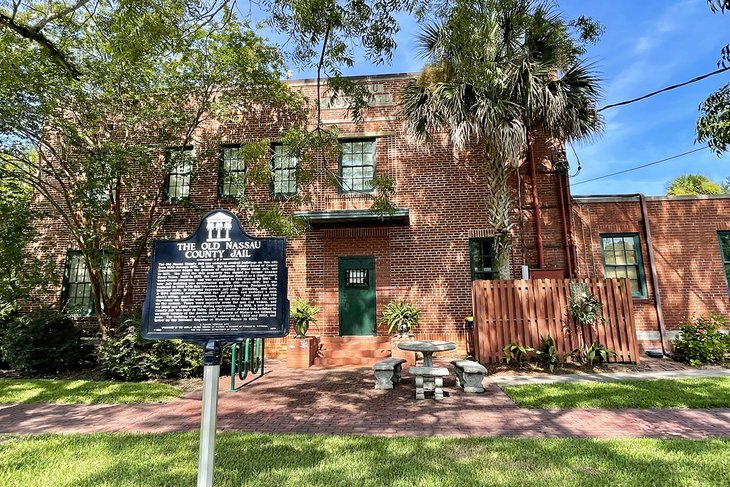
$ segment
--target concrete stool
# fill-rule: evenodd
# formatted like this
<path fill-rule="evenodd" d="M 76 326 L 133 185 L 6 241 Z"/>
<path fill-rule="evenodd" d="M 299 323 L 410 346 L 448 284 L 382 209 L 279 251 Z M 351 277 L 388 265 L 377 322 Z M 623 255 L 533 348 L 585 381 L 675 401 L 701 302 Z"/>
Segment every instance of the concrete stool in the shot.
<path fill-rule="evenodd" d="M 485 391 L 482 385 L 483 379 L 487 371 L 485 367 L 477 362 L 465 360 L 455 360 L 450 363 L 454 366 L 458 384 L 465 392 L 476 393 L 481 393 Z"/>
<path fill-rule="evenodd" d="M 448 369 L 444 367 L 423 367 L 413 366 L 408 369 L 410 375 L 415 376 L 415 381 L 416 391 L 415 395 L 416 399 L 425 399 L 425 385 L 429 385 L 433 382 L 434 399 L 441 400 L 444 398 L 443 391 L 443 377 L 447 377 L 450 375 Z M 429 379 L 426 381 L 423 379 Z"/>
<path fill-rule="evenodd" d="M 401 381 L 402 364 L 406 362 L 406 359 L 396 358 L 388 358 L 376 363 L 373 368 L 376 381 L 375 384 L 375 389 L 393 389 L 395 384 Z"/>

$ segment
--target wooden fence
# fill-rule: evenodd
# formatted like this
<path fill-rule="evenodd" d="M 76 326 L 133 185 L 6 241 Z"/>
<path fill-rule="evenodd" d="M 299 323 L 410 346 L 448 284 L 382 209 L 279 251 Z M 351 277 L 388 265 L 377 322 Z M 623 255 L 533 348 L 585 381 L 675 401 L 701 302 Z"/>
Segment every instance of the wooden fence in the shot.
<path fill-rule="evenodd" d="M 623 279 L 537 279 L 529 280 L 473 281 L 472 293 L 474 320 L 474 336 L 476 357 L 481 363 L 499 362 L 504 359 L 503 348 L 511 342 L 538 348 L 541 337 L 551 335 L 560 354 L 567 354 L 580 346 L 579 333 L 583 338 L 583 343 L 587 346 L 597 340 L 617 354 L 610 361 L 621 362 L 638 362 L 639 356 L 633 313 L 631 290 L 628 280 Z M 605 323 L 581 329 L 573 323 L 566 310 L 571 291 L 571 284 L 582 283 L 602 304 Z"/>

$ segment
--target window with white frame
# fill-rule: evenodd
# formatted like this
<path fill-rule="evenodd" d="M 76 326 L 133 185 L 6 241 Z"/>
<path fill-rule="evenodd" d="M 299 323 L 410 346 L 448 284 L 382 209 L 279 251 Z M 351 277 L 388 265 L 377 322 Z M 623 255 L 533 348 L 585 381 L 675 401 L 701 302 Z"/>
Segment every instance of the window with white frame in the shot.
<path fill-rule="evenodd" d="M 342 193 L 371 193 L 373 189 L 372 181 L 375 175 L 375 166 L 376 162 L 375 157 L 375 139 L 360 139 L 358 140 L 348 140 L 340 141 L 340 188 Z"/>

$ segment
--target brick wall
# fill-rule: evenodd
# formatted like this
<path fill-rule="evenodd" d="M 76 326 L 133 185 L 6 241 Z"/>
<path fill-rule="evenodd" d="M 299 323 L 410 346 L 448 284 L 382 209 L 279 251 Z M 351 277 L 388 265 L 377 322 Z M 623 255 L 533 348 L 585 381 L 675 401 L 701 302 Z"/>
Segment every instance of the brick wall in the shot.
<path fill-rule="evenodd" d="M 694 314 L 706 314 L 712 310 L 730 317 L 730 303 L 717 234 L 719 230 L 730 230 L 730 196 L 715 197 L 647 197 L 647 208 L 665 324 L 670 336 L 681 322 Z M 644 225 L 638 198 L 605 198 L 593 200 L 576 197 L 573 208 L 574 226 L 578 247 L 579 275 L 589 277 L 603 277 L 603 264 L 601 252 L 600 233 L 639 233 L 648 295 L 646 299 L 634 299 L 634 307 L 640 346 L 645 349 L 660 347 L 655 302 L 655 292 L 652 284 Z"/>
<path fill-rule="evenodd" d="M 406 136 L 397 107 L 400 89 L 406 78 L 402 76 L 371 77 L 380 105 L 365 109 L 363 122 L 352 123 L 343 109 L 323 109 L 322 119 L 325 126 L 338 128 L 341 137 L 376 137 L 376 174 L 393 177 L 396 182 L 395 204 L 410 211 L 410 224 L 367 227 L 356 223 L 347 227 L 311 229 L 303 237 L 288 239 L 289 298 L 305 296 L 322 308 L 318 323 L 312 327 L 310 334 L 338 335 L 338 256 L 373 255 L 376 262 L 377 317 L 390 299 L 408 299 L 422 309 L 423 324 L 417 334 L 423 338 L 446 338 L 459 342 L 459 349 L 464 350 L 464 317 L 471 314 L 471 286 L 469 238 L 491 235 L 485 200 L 487 189 L 478 154 L 456 152 L 442 133 L 428 149 L 414 145 Z M 191 206 L 170 205 L 171 217 L 154 238 L 183 238 L 193 231 L 203 213 L 214 208 L 232 208 L 232 201 L 218 201 L 218 144 L 232 144 L 269 138 L 276 141 L 286 124 L 263 119 L 237 124 L 211 124 L 193 135 L 196 167 L 191 183 Z M 549 160 L 550 149 L 544 137 L 537 137 L 534 143 L 546 265 L 548 269 L 566 269 L 565 244 L 556 175 Z M 512 176 L 510 186 L 514 202 L 511 261 L 512 276 L 519 277 L 521 264 L 537 267 L 534 209 L 528 169 L 524 163 Z M 372 202 L 370 196 L 339 194 L 336 189 L 324 186 L 325 161 L 321 160 L 311 204 L 299 210 L 368 209 Z M 50 250 L 61 270 L 69 243 L 66 232 L 58 222 L 49 222 L 39 230 L 59 244 Z M 144 260 L 134 286 L 134 304 L 141 305 L 145 292 L 148 262 Z M 267 346 L 267 354 L 277 355 L 284 352 L 284 340 L 274 340 Z M 313 83 L 293 82 L 292 86 L 312 98 L 315 94 Z M 268 188 L 260 188 L 248 193 L 261 202 L 268 201 Z M 56 288 L 47 298 L 58 303 L 59 294 Z M 328 170 L 337 171 L 337 160 L 329 162 Z M 216 132 L 215 142 L 206 136 Z"/>

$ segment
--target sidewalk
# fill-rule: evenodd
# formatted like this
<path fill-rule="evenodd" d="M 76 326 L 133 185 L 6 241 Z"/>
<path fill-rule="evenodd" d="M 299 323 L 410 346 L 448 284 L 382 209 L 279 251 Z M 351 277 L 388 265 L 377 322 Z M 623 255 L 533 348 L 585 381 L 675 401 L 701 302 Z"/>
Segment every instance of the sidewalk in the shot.
<path fill-rule="evenodd" d="M 531 384 L 541 384 L 598 381 L 607 382 L 613 381 L 638 380 L 674 379 L 693 378 L 730 377 L 730 369 L 719 368 L 663 371 L 629 372 L 587 373 L 544 375 L 492 375 L 488 377 L 490 381 L 500 386 L 511 386 Z"/>
<path fill-rule="evenodd" d="M 446 398 L 439 403 L 431 399 L 417 401 L 413 398 L 414 384 L 408 377 L 392 391 L 375 390 L 372 372 L 369 368 L 288 370 L 282 362 L 269 361 L 267 375 L 250 383 L 238 392 L 228 393 L 229 377 L 221 378 L 217 429 L 224 431 L 279 433 L 355 434 L 362 435 L 557 437 L 614 438 L 644 437 L 663 438 L 702 438 L 710 436 L 730 437 L 730 409 L 662 410 L 583 410 L 579 409 L 547 410 L 520 409 L 490 380 L 485 381 L 485 394 L 465 394 L 456 388 L 452 378 L 445 383 Z M 200 390 L 177 400 L 162 404 L 114 405 L 0 405 L 0 433 L 34 434 L 56 432 L 147 432 L 194 431 L 198 429 L 200 418 Z"/>

